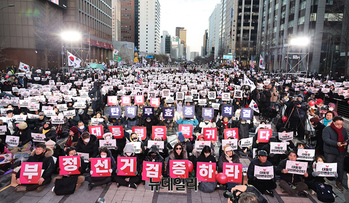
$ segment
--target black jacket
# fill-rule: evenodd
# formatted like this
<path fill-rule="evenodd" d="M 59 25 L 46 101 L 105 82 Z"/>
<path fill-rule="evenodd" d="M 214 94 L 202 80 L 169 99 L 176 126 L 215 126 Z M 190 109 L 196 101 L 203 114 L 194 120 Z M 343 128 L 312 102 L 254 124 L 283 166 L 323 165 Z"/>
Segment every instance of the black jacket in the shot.
<path fill-rule="evenodd" d="M 92 135 L 90 135 L 90 140 L 88 144 L 86 146 L 85 143 L 83 141 L 82 137 L 80 137 L 77 144 L 76 149 L 77 152 L 88 153 L 90 158 L 92 157 L 96 157 L 98 154 L 98 145 L 97 141 L 98 141 L 96 136 Z"/>
<path fill-rule="evenodd" d="M 279 175 L 280 175 L 280 180 L 284 180 L 288 183 L 296 184 L 295 183 L 301 182 L 304 176 L 302 175 L 287 173 L 285 174 L 280 172 L 286 168 L 286 163 L 288 159 L 289 158 L 282 160 L 279 164 L 276 169 L 276 174 Z"/>
<path fill-rule="evenodd" d="M 252 160 L 249 165 L 247 173 L 248 180 L 252 180 L 251 181 L 255 179 L 254 174 L 254 170 L 255 166 L 272 166 L 272 163 L 271 162 L 267 160 L 265 163 L 261 163 L 259 159 L 257 158 L 253 160 Z M 274 177 L 275 179 L 275 175 L 274 173 Z"/>
<path fill-rule="evenodd" d="M 27 143 L 32 140 L 31 133 L 31 131 L 28 126 L 26 129 L 22 130 L 21 130 L 18 128 L 17 127 L 14 134 L 12 135 L 17 136 L 21 137 L 20 138 L 19 142 L 20 141 L 18 146 L 21 147 Z"/>
<path fill-rule="evenodd" d="M 53 173 L 55 169 L 55 165 L 52 156 L 53 153 L 51 149 L 47 148 L 45 153 L 44 153 L 40 155 L 36 155 L 34 150 L 31 155 L 26 162 L 43 162 L 42 169 L 44 169 L 44 172 L 41 177 L 45 179 L 45 180 L 50 177 Z M 16 173 L 16 178 L 19 178 L 20 176 L 20 171 L 18 171 L 17 175 Z"/>

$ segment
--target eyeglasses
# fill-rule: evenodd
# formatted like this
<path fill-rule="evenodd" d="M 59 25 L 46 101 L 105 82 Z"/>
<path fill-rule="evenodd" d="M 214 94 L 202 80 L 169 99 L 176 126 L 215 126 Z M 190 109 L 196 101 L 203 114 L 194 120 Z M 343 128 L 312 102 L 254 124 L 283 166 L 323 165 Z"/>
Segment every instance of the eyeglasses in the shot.
<path fill-rule="evenodd" d="M 182 150 L 182 148 L 174 148 L 177 150 Z"/>

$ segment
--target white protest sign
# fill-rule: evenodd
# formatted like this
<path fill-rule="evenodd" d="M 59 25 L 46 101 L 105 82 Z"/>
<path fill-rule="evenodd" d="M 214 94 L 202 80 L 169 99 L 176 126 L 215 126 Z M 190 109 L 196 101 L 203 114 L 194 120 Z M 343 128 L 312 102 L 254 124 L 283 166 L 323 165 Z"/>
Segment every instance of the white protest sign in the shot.
<path fill-rule="evenodd" d="M 288 173 L 294 174 L 305 175 L 303 174 L 307 172 L 307 169 L 308 163 L 306 162 L 293 161 L 287 160 L 286 165 L 286 170 L 288 170 Z"/>
<path fill-rule="evenodd" d="M 289 141 L 293 139 L 293 131 L 291 132 L 285 133 L 279 132 L 278 134 L 279 140 L 284 141 Z"/>
<path fill-rule="evenodd" d="M 148 140 L 147 147 L 147 148 L 151 148 L 152 145 L 156 145 L 159 150 L 159 151 L 163 151 L 164 147 L 164 141 L 160 141 Z"/>
<path fill-rule="evenodd" d="M 315 149 L 298 149 L 297 152 L 298 157 L 297 160 L 313 161 L 312 160 L 314 159 L 315 153 Z"/>
<path fill-rule="evenodd" d="M 99 146 L 102 147 L 107 147 L 109 149 L 115 149 L 116 145 L 116 141 L 115 139 L 112 139 L 108 140 L 99 140 Z"/>
<path fill-rule="evenodd" d="M 55 110 L 45 110 L 43 111 L 46 117 L 51 117 L 56 116 L 56 114 Z"/>
<path fill-rule="evenodd" d="M 83 157 L 84 162 L 88 162 L 89 157 L 89 153 L 87 153 L 77 152 L 77 154 L 81 156 L 82 159 Z"/>
<path fill-rule="evenodd" d="M 253 137 L 249 138 L 244 138 L 239 140 L 239 144 L 241 148 L 246 147 L 251 147 L 253 142 Z"/>
<path fill-rule="evenodd" d="M 16 121 L 21 122 L 25 122 L 27 118 L 27 115 L 14 115 L 14 117 L 13 117 Z"/>
<path fill-rule="evenodd" d="M 277 154 L 285 154 L 285 153 L 287 149 L 287 143 L 285 142 L 270 142 L 270 153 Z"/>
<path fill-rule="evenodd" d="M 140 152 L 141 146 L 141 142 L 130 142 L 125 145 L 129 145 L 133 146 L 135 153 L 136 154 L 142 153 Z"/>
<path fill-rule="evenodd" d="M 269 180 L 274 178 L 274 167 L 272 166 L 259 166 L 255 165 L 254 172 L 254 177 L 258 178 L 256 179 L 265 180 Z"/>
<path fill-rule="evenodd" d="M 222 142 L 222 149 L 223 151 L 223 147 L 226 145 L 230 145 L 231 146 L 233 150 L 237 150 L 238 146 L 237 145 L 238 140 L 236 139 L 223 139 Z"/>
<path fill-rule="evenodd" d="M 64 124 L 64 117 L 62 116 L 54 116 L 50 118 L 52 119 L 51 120 L 52 124 Z"/>
<path fill-rule="evenodd" d="M 76 114 L 75 110 L 70 110 L 68 111 L 63 111 L 63 115 L 66 117 L 74 117 Z"/>
<path fill-rule="evenodd" d="M 0 135 L 5 135 L 7 131 L 7 126 L 6 125 L 2 125 L 1 127 L 0 125 Z"/>
<path fill-rule="evenodd" d="M 211 142 L 209 141 L 195 141 L 195 143 L 194 148 L 195 148 L 197 152 L 201 152 L 205 145 L 206 146 L 211 146 Z"/>
<path fill-rule="evenodd" d="M 16 136 L 6 136 L 6 140 L 5 141 L 9 146 L 13 147 L 17 147 L 19 145 L 19 141 L 20 137 Z"/>
<path fill-rule="evenodd" d="M 320 172 L 319 177 L 335 177 L 337 173 L 337 163 L 323 163 L 319 162 L 317 163 L 316 164 L 316 170 L 314 171 L 319 172 Z"/>
<path fill-rule="evenodd" d="M 45 142 L 45 140 L 43 140 L 47 137 L 43 134 L 35 133 L 31 133 L 31 135 L 33 139 L 34 142 Z"/>

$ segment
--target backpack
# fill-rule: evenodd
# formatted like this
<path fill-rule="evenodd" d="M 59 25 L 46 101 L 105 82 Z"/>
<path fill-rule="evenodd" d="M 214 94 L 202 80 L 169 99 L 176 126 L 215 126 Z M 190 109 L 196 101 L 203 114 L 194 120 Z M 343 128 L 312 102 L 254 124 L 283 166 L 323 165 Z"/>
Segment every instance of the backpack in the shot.
<path fill-rule="evenodd" d="M 201 182 L 198 187 L 199 190 L 205 193 L 210 193 L 214 192 L 215 189 L 217 185 L 217 182 Z"/>
<path fill-rule="evenodd" d="M 76 186 L 78 178 L 78 176 L 72 176 L 66 177 L 68 176 L 64 176 L 60 179 L 57 179 L 55 183 L 54 191 L 56 195 L 69 195 L 74 193 L 75 191 Z"/>
<path fill-rule="evenodd" d="M 315 183 L 317 196 L 318 200 L 322 201 L 323 202 L 333 202 L 335 201 L 335 197 L 332 188 L 332 186 L 326 184 L 320 183 Z"/>

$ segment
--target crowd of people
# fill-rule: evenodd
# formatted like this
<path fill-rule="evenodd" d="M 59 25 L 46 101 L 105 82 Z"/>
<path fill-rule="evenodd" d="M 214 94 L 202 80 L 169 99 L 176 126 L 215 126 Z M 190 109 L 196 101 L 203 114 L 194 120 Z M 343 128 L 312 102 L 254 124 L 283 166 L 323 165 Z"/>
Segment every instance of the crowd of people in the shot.
<path fill-rule="evenodd" d="M 338 98 L 344 101 L 349 99 L 349 82 L 342 79 L 334 81 L 317 75 L 305 77 L 290 75 L 278 75 L 230 69 L 219 69 L 147 68 L 114 68 L 106 70 L 72 70 L 68 72 L 38 70 L 30 72 L 10 71 L 3 75 L 1 90 L 0 145 L 0 154 L 12 156 L 7 163 L 0 165 L 0 173 L 5 175 L 9 170 L 13 172 L 12 185 L 19 191 L 42 190 L 47 183 L 54 182 L 56 194 L 63 194 L 67 187 L 62 188 L 62 184 L 74 184 L 73 193 L 87 180 L 90 191 L 95 187 L 115 182 L 118 187 L 123 186 L 135 188 L 142 182 L 143 161 L 162 163 L 161 177 L 170 177 L 170 160 L 188 160 L 193 163 L 194 169 L 188 176 L 195 177 L 197 162 L 217 163 L 216 173 L 226 172 L 225 163 L 240 163 L 240 158 L 247 158 L 251 160 L 247 170 L 248 184 L 252 185 L 263 194 L 274 196 L 273 190 L 279 185 L 284 192 L 291 196 L 307 196 L 309 189 L 318 192 L 323 188 L 328 188 L 327 180 L 336 180 L 336 187 L 343 192 L 343 178 L 346 173 L 345 158 L 347 154 L 348 133 L 343 126 L 343 120 L 334 103 L 325 104 L 331 98 Z M 21 162 L 42 162 L 43 173 L 36 184 L 24 184 L 20 182 Z M 88 158 L 81 160 L 79 169 L 80 173 L 75 175 L 54 175 L 60 172 L 59 156 L 75 156 L 79 154 L 88 154 Z M 110 177 L 91 177 L 91 158 L 111 158 Z M 117 175 L 119 171 L 117 165 L 119 157 L 136 157 L 136 176 Z M 336 172 L 326 177 L 316 167 L 320 163 L 337 163 Z M 307 163 L 306 170 L 301 173 L 290 172 L 289 164 L 297 161 Z M 200 181 L 198 189 L 207 192 L 213 192 L 217 186 L 217 182 L 208 182 Z M 250 144 L 243 145 L 238 141 L 237 145 L 231 144 L 223 145 L 227 140 L 247 140 L 252 137 Z M 260 167 L 271 172 L 271 178 L 260 178 Z M 305 159 L 299 159 L 305 148 L 315 152 Z M 261 131 L 270 129 L 271 134 L 262 141 Z M 216 129 L 216 136 L 209 137 L 205 129 Z M 115 145 L 106 147 L 100 140 L 115 141 Z M 154 126 L 164 127 L 164 134 L 154 132 Z M 238 183 L 228 182 L 225 187 L 229 189 L 234 188 Z M 200 147 L 195 143 L 208 140 L 209 144 Z M 150 141 L 162 142 L 161 148 L 156 145 L 149 145 Z M 113 126 L 121 127 L 118 135 L 113 132 Z M 134 129 L 145 126 L 145 134 Z M 236 134 L 226 133 L 230 129 L 237 129 Z M 193 126 L 189 132 L 180 126 Z M 38 134 L 44 136 L 41 141 L 34 137 Z M 101 127 L 102 131 L 90 129 L 95 126 Z M 278 149 L 275 143 L 285 147 Z M 18 142 L 9 139 L 18 137 Z"/>

